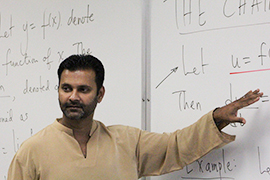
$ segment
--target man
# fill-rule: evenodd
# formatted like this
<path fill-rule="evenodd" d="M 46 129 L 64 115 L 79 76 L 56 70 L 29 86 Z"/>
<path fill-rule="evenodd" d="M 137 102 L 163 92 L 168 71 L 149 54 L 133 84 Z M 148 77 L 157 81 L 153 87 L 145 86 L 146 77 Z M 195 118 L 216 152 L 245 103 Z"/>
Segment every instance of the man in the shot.
<path fill-rule="evenodd" d="M 235 137 L 219 131 L 231 122 L 237 122 L 246 123 L 245 119 L 236 115 L 238 110 L 255 102 L 263 95 L 259 90 L 249 91 L 246 95 L 230 104 L 212 111 L 205 115 L 194 124 L 182 130 L 178 130 L 172 133 L 168 133 L 160 134 L 143 131 L 136 128 L 118 125 L 107 127 L 100 122 L 93 120 L 93 116 L 97 103 L 101 102 L 105 92 L 103 85 L 104 77 L 104 69 L 102 63 L 96 58 L 90 55 L 74 55 L 69 57 L 61 63 L 58 70 L 59 84 L 59 101 L 63 116 L 61 119 L 57 119 L 54 123 L 48 126 L 24 142 L 14 157 L 9 169 L 8 175 L 8 179 L 17 180 L 34 180 L 38 179 L 47 180 L 86 180 L 90 179 L 97 180 L 124 180 L 137 179 L 144 176 L 158 175 L 174 171 L 182 168 L 203 156 L 213 149 L 218 148 L 234 140 Z"/>

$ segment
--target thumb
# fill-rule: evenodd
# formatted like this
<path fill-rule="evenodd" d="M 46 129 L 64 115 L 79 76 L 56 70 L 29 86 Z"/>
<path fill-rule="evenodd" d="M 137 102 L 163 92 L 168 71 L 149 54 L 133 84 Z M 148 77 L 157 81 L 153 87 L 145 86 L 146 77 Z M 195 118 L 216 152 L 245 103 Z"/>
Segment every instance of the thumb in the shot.
<path fill-rule="evenodd" d="M 236 122 L 246 124 L 246 120 L 242 117 L 236 117 L 232 119 L 231 122 Z"/>

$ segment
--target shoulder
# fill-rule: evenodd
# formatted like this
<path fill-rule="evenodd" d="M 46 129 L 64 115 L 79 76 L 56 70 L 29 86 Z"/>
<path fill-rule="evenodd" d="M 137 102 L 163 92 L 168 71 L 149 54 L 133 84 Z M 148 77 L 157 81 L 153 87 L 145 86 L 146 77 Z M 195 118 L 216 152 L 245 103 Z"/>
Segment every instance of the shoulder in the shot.
<path fill-rule="evenodd" d="M 140 135 L 142 131 L 141 129 L 135 127 L 123 125 L 115 125 L 105 126 L 102 122 L 98 121 L 93 121 L 96 122 L 99 128 L 103 131 L 111 135 L 119 137 L 126 137 L 124 138 L 131 137 L 138 138 Z"/>
<path fill-rule="evenodd" d="M 48 141 L 48 136 L 52 136 L 53 137 L 54 132 L 53 134 L 54 129 L 51 124 L 39 131 L 35 134 L 27 139 L 21 144 L 19 149 L 18 152 L 28 151 L 38 149 L 43 145 L 45 145 L 44 142 Z"/>

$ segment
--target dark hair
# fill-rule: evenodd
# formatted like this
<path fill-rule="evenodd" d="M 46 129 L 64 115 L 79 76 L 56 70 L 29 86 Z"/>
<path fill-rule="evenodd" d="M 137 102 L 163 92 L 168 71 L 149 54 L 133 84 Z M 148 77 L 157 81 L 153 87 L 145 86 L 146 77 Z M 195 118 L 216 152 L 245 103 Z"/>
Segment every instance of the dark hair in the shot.
<path fill-rule="evenodd" d="M 103 65 L 100 60 L 99 60 L 95 57 L 91 55 L 71 55 L 62 62 L 61 63 L 58 69 L 58 73 L 59 85 L 60 83 L 61 75 L 64 70 L 66 69 L 70 71 L 83 70 L 94 70 L 94 71 L 96 75 L 95 81 L 97 85 L 97 90 L 99 91 L 102 86 L 103 86 L 104 78 L 105 71 Z"/>

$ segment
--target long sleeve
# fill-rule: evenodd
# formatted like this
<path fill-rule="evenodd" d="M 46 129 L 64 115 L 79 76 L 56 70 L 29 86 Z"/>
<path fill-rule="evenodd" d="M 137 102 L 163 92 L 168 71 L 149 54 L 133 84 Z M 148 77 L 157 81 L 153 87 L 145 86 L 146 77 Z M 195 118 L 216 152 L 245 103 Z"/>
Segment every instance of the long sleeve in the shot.
<path fill-rule="evenodd" d="M 181 130 L 178 130 L 172 133 L 167 133 L 161 134 L 142 131 L 140 137 L 137 152 L 139 177 L 146 176 L 150 176 L 159 175 L 174 171 L 181 169 L 187 165 L 191 163 L 205 155 L 215 148 L 219 148 L 227 144 L 232 141 L 234 141 L 235 137 L 219 131 L 214 122 L 211 111 L 198 120 L 197 122 Z"/>
<path fill-rule="evenodd" d="M 79 146 L 72 133 L 72 130 L 64 126 L 57 121 L 42 130 L 24 142 L 14 157 L 9 169 L 8 176 L 8 180 L 36 180 L 40 179 L 45 180 L 55 179 L 59 180 L 74 179 L 108 179 L 112 180 L 127 179 L 137 179 L 143 176 L 159 175 L 180 169 L 206 154 L 213 149 L 218 148 L 234 140 L 234 136 L 228 135 L 219 131 L 212 118 L 212 113 L 211 111 L 194 124 L 182 130 L 178 130 L 172 133 L 166 133 L 162 134 L 143 131 L 137 128 L 119 125 L 106 127 L 102 122 L 94 121 L 91 137 L 87 145 L 87 158 L 84 157 Z"/>
<path fill-rule="evenodd" d="M 18 154 L 15 155 L 10 165 L 8 173 L 8 180 L 34 180 L 36 179 L 35 174 L 35 168 L 32 163 L 30 158 L 21 159 L 20 157 L 27 157 L 20 154 L 24 152 L 18 152 L 20 153 L 19 157 Z"/>

